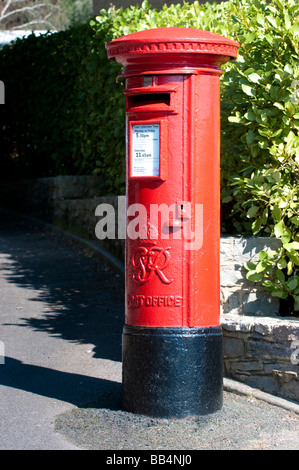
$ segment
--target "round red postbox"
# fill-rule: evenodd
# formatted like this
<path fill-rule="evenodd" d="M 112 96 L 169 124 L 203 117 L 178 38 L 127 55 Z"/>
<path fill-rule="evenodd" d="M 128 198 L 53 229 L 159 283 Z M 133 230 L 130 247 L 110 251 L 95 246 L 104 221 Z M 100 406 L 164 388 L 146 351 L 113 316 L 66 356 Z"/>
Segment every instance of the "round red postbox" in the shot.
<path fill-rule="evenodd" d="M 126 35 L 107 44 L 108 57 L 121 63 L 124 67 L 122 76 L 125 80 L 127 145 L 126 189 L 127 211 L 126 264 L 126 309 L 123 336 L 123 406 L 129 411 L 155 416 L 180 416 L 211 413 L 222 407 L 223 358 L 220 319 L 220 271 L 219 262 L 220 228 L 220 65 L 237 57 L 239 44 L 216 34 L 189 28 L 168 27 L 148 30 Z"/>

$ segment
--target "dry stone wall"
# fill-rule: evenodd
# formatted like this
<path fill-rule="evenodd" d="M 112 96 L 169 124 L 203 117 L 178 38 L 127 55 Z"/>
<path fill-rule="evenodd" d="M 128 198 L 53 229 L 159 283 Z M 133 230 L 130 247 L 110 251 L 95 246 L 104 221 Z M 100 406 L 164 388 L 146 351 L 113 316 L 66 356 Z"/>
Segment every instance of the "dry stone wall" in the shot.
<path fill-rule="evenodd" d="M 222 325 L 224 341 L 224 361 L 225 375 L 241 382 L 269 393 L 299 402 L 299 319 L 284 319 L 273 316 L 260 317 L 238 316 L 231 314 L 222 315 Z"/>
<path fill-rule="evenodd" d="M 254 261 L 258 259 L 258 253 L 262 250 L 268 251 L 277 249 L 280 245 L 280 241 L 274 238 L 252 237 L 230 236 L 222 236 L 220 247 L 221 281 L 221 307 L 223 313 L 233 313 L 243 315 L 271 315 L 279 312 L 279 299 L 273 297 L 267 293 L 259 283 L 254 284 L 246 279 L 246 270 L 243 264 L 249 261 Z"/>

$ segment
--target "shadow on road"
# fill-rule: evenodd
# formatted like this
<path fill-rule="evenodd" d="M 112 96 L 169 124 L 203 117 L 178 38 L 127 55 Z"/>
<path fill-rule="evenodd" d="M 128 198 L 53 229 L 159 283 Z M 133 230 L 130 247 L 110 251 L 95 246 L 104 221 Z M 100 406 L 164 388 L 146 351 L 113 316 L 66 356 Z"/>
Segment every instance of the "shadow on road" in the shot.
<path fill-rule="evenodd" d="M 93 357 L 121 361 L 121 336 L 124 319 L 124 288 L 122 279 L 100 258 L 87 248 L 83 247 L 79 242 L 70 239 L 38 222 L 33 222 L 0 209 L 0 275 L 4 277 L 6 281 L 20 287 L 33 290 L 31 301 L 41 302 L 41 310 L 38 315 L 20 318 L 23 323 L 18 322 L 18 326 L 27 327 L 53 335 L 75 343 L 93 345 Z"/>
<path fill-rule="evenodd" d="M 0 366 L 0 385 L 10 387 L 53 399 L 70 403 L 76 406 L 107 408 L 115 410 L 121 408 L 121 384 L 116 382 L 101 379 L 78 374 L 70 373 L 34 365 L 26 364 L 18 360 L 6 356 L 4 364 Z"/>

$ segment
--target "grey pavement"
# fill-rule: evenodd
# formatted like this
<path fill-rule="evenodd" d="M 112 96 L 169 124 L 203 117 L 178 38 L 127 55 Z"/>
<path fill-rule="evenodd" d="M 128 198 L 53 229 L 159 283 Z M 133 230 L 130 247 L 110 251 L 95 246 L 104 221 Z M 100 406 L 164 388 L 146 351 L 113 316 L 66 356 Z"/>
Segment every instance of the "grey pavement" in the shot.
<path fill-rule="evenodd" d="M 258 391 L 226 379 L 223 409 L 212 415 L 179 419 L 159 419 L 135 415 L 121 410 L 121 335 L 124 318 L 124 279 L 112 265 L 114 259 L 104 258 L 95 250 L 77 239 L 43 223 L 0 208 L 0 450 L 126 450 L 130 451 L 147 450 L 151 451 L 176 450 L 299 450 L 299 405 Z"/>

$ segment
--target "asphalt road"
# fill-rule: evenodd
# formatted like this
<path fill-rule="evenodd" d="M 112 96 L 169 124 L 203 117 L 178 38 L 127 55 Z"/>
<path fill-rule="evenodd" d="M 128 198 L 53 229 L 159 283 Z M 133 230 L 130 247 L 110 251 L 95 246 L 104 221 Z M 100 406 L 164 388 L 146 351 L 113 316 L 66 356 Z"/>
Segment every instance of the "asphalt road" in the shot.
<path fill-rule="evenodd" d="M 223 409 L 213 415 L 180 419 L 158 419 L 130 414 L 121 409 L 121 335 L 124 318 L 124 287 L 122 277 L 92 250 L 70 237 L 41 223 L 4 210 L 0 211 L 0 450 L 67 450 L 90 449 L 111 451 L 164 450 L 262 450 L 299 449 L 299 414 L 292 410 L 271 404 L 250 393 L 240 394 L 225 390 Z"/>

